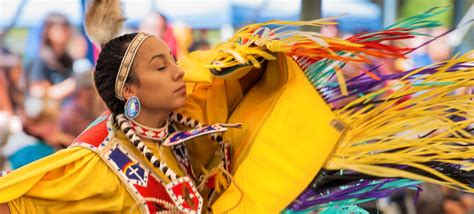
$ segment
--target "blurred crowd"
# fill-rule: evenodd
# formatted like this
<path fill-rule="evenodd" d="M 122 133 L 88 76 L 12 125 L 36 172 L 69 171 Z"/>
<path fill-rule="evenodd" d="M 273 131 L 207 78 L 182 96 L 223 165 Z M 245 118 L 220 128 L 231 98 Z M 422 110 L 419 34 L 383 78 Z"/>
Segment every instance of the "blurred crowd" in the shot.
<path fill-rule="evenodd" d="M 42 26 L 40 47 L 35 56 L 25 62 L 21 54 L 10 51 L 7 46 L 1 46 L 0 65 L 0 170 L 12 170 L 66 147 L 99 115 L 106 109 L 95 91 L 92 77 L 93 63 L 86 59 L 87 45 L 86 37 L 74 26 L 73 27 L 64 14 L 52 13 L 46 17 Z M 386 203 L 385 212 L 390 213 L 447 213 L 452 214 L 473 212 L 474 202 L 473 196 L 431 185 L 424 185 L 425 193 L 436 192 L 436 194 L 424 194 L 428 197 L 437 197 L 428 200 L 427 206 L 422 195 L 419 204 L 413 205 L 410 194 L 403 194 Z M 166 17 L 158 13 L 152 13 L 145 18 L 137 29 L 128 29 L 144 31 L 162 38 L 170 47 L 174 56 L 179 58 L 190 51 L 209 49 L 211 45 L 207 39 L 207 32 L 203 30 L 197 32 L 182 24 L 169 22 Z M 436 41 L 411 53 L 408 59 L 385 59 L 379 62 L 383 64 L 376 72 L 383 75 L 396 73 L 446 60 L 451 57 L 453 47 L 442 37 Z M 337 36 L 346 37 L 350 35 L 342 35 L 334 25 L 321 28 L 321 33 L 327 36 Z M 348 65 L 344 70 L 347 79 L 359 75 L 361 71 Z M 419 37 L 403 45 L 415 47 L 427 41 L 430 37 Z M 441 27 L 430 31 L 419 32 L 436 36 L 448 29 Z M 439 206 L 435 210 L 421 209 L 417 206 L 434 207 L 428 201 L 438 201 Z M 94 47 L 95 57 L 99 51 L 100 47 Z M 347 103 L 350 99 L 341 101 L 340 105 Z"/>

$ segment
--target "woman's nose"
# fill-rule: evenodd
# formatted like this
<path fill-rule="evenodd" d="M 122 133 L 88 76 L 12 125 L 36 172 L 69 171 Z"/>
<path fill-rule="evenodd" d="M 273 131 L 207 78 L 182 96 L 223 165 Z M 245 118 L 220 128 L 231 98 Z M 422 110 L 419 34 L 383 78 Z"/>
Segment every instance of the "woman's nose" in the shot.
<path fill-rule="evenodd" d="M 174 78 L 172 78 L 176 81 L 183 79 L 184 73 L 184 71 L 180 68 L 177 66 L 176 67 L 176 71 L 175 69 Z"/>

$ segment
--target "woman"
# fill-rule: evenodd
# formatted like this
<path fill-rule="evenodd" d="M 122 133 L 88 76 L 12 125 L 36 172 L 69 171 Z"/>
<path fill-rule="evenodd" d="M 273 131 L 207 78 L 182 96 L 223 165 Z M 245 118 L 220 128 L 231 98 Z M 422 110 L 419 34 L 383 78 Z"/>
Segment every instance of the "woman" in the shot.
<path fill-rule="evenodd" d="M 11 213 L 21 212 L 119 212 L 140 211 L 144 213 L 167 210 L 195 213 L 204 212 L 217 184 L 227 182 L 225 175 L 226 145 L 220 135 L 214 135 L 213 140 L 206 136 L 194 139 L 183 146 L 182 139 L 173 141 L 173 136 L 192 138 L 202 135 L 225 131 L 228 128 L 218 125 L 203 127 L 202 123 L 213 123 L 215 118 L 225 117 L 235 106 L 252 83 L 246 76 L 241 79 L 242 84 L 237 81 L 226 81 L 218 79 L 212 84 L 203 84 L 195 87 L 195 94 L 186 99 L 186 86 L 183 79 L 184 72 L 176 65 L 169 48 L 160 38 L 143 33 L 133 33 L 118 37 L 104 43 L 98 59 L 94 75 L 95 85 L 99 94 L 110 111 L 98 119 L 76 139 L 72 146 L 51 156 L 12 172 L 1 180 L 0 194 L 2 203 L 7 202 Z M 193 112 L 200 112 L 199 122 L 173 112 L 179 108 L 183 108 Z M 93 21 L 98 22 L 111 15 L 94 14 Z M 179 134 L 176 130 L 184 130 L 197 127 L 193 136 L 186 132 Z M 96 1 L 90 11 L 102 6 Z M 217 108 L 219 104 L 219 111 L 206 111 L 206 108 Z M 98 41 L 106 41 L 98 36 L 91 36 Z M 212 94 L 211 102 L 202 99 Z M 167 143 L 174 146 L 163 145 L 164 139 L 170 139 Z M 221 108 L 222 100 L 227 107 Z M 89 27 L 89 35 L 99 32 L 91 32 Z M 23 178 L 12 180 L 16 176 Z"/>
<path fill-rule="evenodd" d="M 55 99 L 61 99 L 68 95 L 74 90 L 75 84 L 74 80 L 71 78 L 72 72 L 73 60 L 67 50 L 67 47 L 71 37 L 71 33 L 72 29 L 68 20 L 64 15 L 57 13 L 51 13 L 46 18 L 43 24 L 43 28 L 40 47 L 39 54 L 32 62 L 28 71 L 28 77 L 29 93 L 35 96 L 48 96 Z"/>

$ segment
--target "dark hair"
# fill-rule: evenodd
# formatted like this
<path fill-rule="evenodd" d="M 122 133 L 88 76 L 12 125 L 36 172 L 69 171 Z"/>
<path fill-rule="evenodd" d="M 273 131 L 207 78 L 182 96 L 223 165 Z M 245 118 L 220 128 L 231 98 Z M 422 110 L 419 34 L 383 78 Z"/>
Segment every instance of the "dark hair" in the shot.
<path fill-rule="evenodd" d="M 54 13 L 49 13 L 46 17 L 43 23 L 42 30 L 42 45 L 47 46 L 51 46 L 51 42 L 47 35 L 48 32 L 52 26 L 57 25 L 68 28 L 72 26 L 71 25 L 67 17 L 64 15 L 60 13 L 56 13 L 52 12 Z"/>
<path fill-rule="evenodd" d="M 72 68 L 73 62 L 72 58 L 66 50 L 64 53 L 60 54 L 55 53 L 52 49 L 52 43 L 51 39 L 48 34 L 52 27 L 57 25 L 61 26 L 65 28 L 70 28 L 71 24 L 66 16 L 60 13 L 53 12 L 47 15 L 42 25 L 42 31 L 40 49 L 40 54 L 41 58 L 45 61 L 48 66 L 56 71 L 61 73 L 65 73 L 69 72 Z"/>
<path fill-rule="evenodd" d="M 125 52 L 128 47 L 130 43 L 137 34 L 138 33 L 132 33 L 130 34 L 126 34 L 116 38 L 110 41 L 104 46 L 99 55 L 96 66 L 94 74 L 94 83 L 98 92 L 100 96 L 107 106 L 112 113 L 117 114 L 123 113 L 125 101 L 119 100 L 115 95 L 115 83 L 119 68 L 122 60 L 124 56 Z M 139 80 L 134 74 L 133 70 L 131 70 L 126 80 L 126 84 L 127 83 L 139 84 Z"/>

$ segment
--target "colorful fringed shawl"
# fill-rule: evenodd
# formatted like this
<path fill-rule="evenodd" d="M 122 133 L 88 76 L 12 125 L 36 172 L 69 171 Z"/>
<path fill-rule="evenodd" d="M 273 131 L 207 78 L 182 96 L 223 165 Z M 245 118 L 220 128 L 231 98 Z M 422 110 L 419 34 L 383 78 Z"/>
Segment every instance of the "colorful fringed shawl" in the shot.
<path fill-rule="evenodd" d="M 358 34 L 346 39 L 325 37 L 317 32 L 303 32 L 287 27 L 304 25 L 317 26 L 336 24 L 327 19 L 295 22 L 273 21 L 246 26 L 240 30 L 229 40 L 206 52 L 194 52 L 180 62 L 185 70 L 194 70 L 186 75 L 187 81 L 212 81 L 212 78 L 238 79 L 254 68 L 261 68 L 266 61 L 264 81 L 279 73 L 275 70 L 287 70 L 290 80 L 277 87 L 279 91 L 264 119 L 239 117 L 244 125 L 258 121 L 244 138 L 236 138 L 242 142 L 233 142 L 234 155 L 233 172 L 235 184 L 226 190 L 214 204 L 215 211 L 266 211 L 303 212 L 318 210 L 328 213 L 338 213 L 342 211 L 363 212 L 353 205 L 370 200 L 390 196 L 393 192 L 403 188 L 418 189 L 419 182 L 429 182 L 474 193 L 474 139 L 473 135 L 474 113 L 474 65 L 473 52 L 455 56 L 450 60 L 421 68 L 390 75 L 377 74 L 377 69 L 384 65 L 377 59 L 390 58 L 403 58 L 416 48 L 400 47 L 389 43 L 420 36 L 415 29 L 435 27 L 439 23 L 427 20 L 444 11 L 444 8 L 434 8 L 426 13 L 400 21 L 379 32 Z M 311 135 L 304 129 L 292 133 L 284 131 L 284 124 L 280 126 L 268 123 L 278 123 L 277 118 L 285 118 L 287 124 L 300 125 L 289 122 L 291 117 L 298 119 L 299 115 L 308 115 L 308 126 L 319 123 L 318 129 Z M 302 106 L 302 112 L 274 113 L 280 109 L 284 111 L 290 109 L 283 101 L 289 93 L 295 105 L 305 99 L 324 99 L 325 107 L 315 100 L 313 109 Z M 287 91 L 309 83 L 314 89 L 315 97 L 305 94 L 296 95 Z M 316 149 L 311 152 L 301 150 L 300 155 L 311 154 L 320 158 L 298 157 L 293 148 L 303 148 Z M 350 78 L 343 74 L 349 65 L 359 71 L 360 75 Z M 273 151 L 285 145 L 288 156 L 265 158 L 279 153 Z M 296 183 L 308 181 L 295 172 L 315 173 L 310 175 L 313 179 L 302 185 Z M 281 174 L 272 174 L 259 164 L 268 164 Z M 245 99 L 233 114 L 238 115 L 245 106 Z M 301 72 L 307 79 L 292 84 Z M 278 179 L 278 184 L 291 186 L 264 186 Z M 302 135 L 306 138 L 295 141 L 294 135 Z M 315 115 L 319 116 L 317 121 L 309 120 Z M 268 131 L 272 126 L 277 126 L 274 132 Z M 284 175 L 289 178 L 272 177 Z M 292 163 L 297 170 L 290 169 Z M 293 189 L 300 192 L 295 195 Z M 268 176 L 260 175 L 262 171 Z"/>

